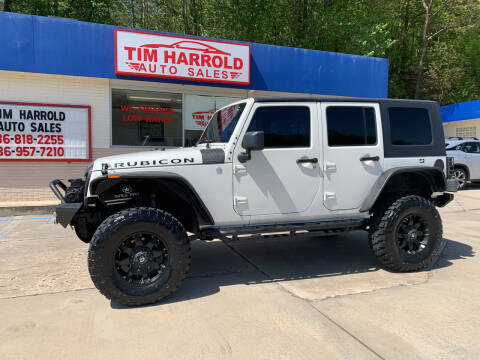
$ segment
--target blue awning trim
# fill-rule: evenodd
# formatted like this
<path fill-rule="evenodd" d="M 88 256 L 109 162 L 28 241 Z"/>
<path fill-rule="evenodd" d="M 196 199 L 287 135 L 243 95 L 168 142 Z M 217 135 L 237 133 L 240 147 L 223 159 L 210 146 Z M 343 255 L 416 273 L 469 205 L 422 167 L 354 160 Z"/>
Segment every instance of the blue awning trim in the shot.
<path fill-rule="evenodd" d="M 0 70 L 106 78 L 111 79 L 126 79 L 195 85 L 201 85 L 272 91 L 349 96 L 386 98 L 388 93 L 388 60 L 384 59 L 278 46 L 251 43 L 251 83 L 247 86 L 206 83 L 135 77 L 117 76 L 114 72 L 114 26 L 84 22 L 68 19 L 0 12 L 0 43 L 2 47 L 2 56 L 0 56 Z"/>
<path fill-rule="evenodd" d="M 443 106 L 440 109 L 442 117 L 443 122 L 448 122 L 459 121 L 463 120 L 476 119 L 480 118 L 480 100 L 474 100 L 472 101 L 459 103 Z"/>

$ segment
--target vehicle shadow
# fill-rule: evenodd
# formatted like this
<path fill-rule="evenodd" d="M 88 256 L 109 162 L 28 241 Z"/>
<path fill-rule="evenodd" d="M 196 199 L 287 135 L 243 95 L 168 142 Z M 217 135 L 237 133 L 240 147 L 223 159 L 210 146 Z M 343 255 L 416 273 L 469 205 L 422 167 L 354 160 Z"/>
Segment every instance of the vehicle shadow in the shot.
<path fill-rule="evenodd" d="M 480 190 L 480 182 L 476 182 L 474 183 L 470 183 L 466 184 L 465 188 L 463 189 L 466 190 Z"/>
<path fill-rule="evenodd" d="M 369 248 L 366 233 L 359 230 L 346 235 L 328 238 L 304 238 L 292 239 L 286 238 L 261 240 L 217 241 L 208 242 L 194 241 L 192 245 L 192 264 L 189 274 L 176 293 L 167 299 L 151 306 L 180 302 L 205 297 L 219 292 L 221 288 L 226 286 L 260 284 L 276 282 L 285 282 L 306 279 L 316 279 L 345 276 L 359 274 L 375 273 L 382 269 Z M 452 260 L 463 259 L 474 256 L 471 246 L 446 238 L 444 250 L 432 267 L 439 268 L 452 266 Z M 112 303 L 112 308 L 120 309 L 125 307 Z M 398 282 L 398 276 L 389 271 L 392 275 Z M 321 287 L 321 282 L 311 286 Z M 363 276 L 363 281 L 370 281 Z M 373 274 L 372 282 L 376 280 Z M 378 277 L 385 278 L 385 274 Z"/>

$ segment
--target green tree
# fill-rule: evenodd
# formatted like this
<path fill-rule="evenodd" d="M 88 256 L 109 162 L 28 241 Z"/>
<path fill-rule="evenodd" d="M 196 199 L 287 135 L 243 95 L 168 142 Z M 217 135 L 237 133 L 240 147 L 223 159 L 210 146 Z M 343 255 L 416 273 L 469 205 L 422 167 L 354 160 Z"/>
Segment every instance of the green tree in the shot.
<path fill-rule="evenodd" d="M 480 96 L 480 0 L 240 0 L 0 0 L 4 10 L 38 15 L 68 17 L 80 20 L 134 27 L 153 30 L 312 49 L 370 56 L 385 57 L 389 58 L 389 97 L 412 98 L 413 97 L 435 99 L 443 103 L 471 100 Z"/>

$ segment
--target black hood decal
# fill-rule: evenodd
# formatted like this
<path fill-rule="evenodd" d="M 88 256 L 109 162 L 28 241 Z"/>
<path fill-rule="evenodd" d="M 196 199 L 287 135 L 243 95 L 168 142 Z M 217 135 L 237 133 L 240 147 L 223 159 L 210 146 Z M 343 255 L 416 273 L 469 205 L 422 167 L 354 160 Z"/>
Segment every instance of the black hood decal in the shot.
<path fill-rule="evenodd" d="M 200 150 L 203 164 L 211 164 L 224 163 L 225 159 L 225 154 L 223 149 L 217 149 L 202 149 Z"/>

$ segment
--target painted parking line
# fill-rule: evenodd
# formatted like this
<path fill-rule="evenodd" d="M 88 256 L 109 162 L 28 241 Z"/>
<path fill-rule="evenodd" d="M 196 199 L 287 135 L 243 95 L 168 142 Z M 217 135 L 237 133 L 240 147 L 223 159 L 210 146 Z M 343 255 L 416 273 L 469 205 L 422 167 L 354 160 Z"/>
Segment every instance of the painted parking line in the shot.
<path fill-rule="evenodd" d="M 9 222 L 20 221 L 24 221 L 41 220 L 54 220 L 54 218 L 52 217 L 43 217 L 39 218 L 30 218 L 14 219 L 16 218 L 10 219 L 0 219 L 0 222 L 6 222 L 11 221 Z"/>

